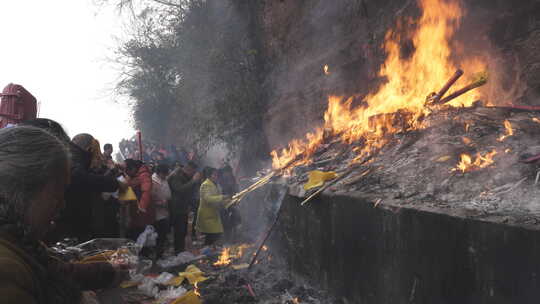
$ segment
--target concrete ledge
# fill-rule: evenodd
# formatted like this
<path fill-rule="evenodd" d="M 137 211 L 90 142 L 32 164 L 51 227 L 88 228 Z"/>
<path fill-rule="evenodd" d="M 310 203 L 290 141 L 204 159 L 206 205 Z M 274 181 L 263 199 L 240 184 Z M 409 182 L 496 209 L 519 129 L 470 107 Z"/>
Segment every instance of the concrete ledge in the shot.
<path fill-rule="evenodd" d="M 372 202 L 343 195 L 323 196 L 313 201 L 309 207 L 300 207 L 300 199 L 290 196 L 286 198 L 277 237 L 285 249 L 291 272 L 321 285 L 332 294 L 351 303 L 475 303 L 537 303 L 540 298 L 540 232 L 536 230 L 407 208 L 374 208 Z"/>

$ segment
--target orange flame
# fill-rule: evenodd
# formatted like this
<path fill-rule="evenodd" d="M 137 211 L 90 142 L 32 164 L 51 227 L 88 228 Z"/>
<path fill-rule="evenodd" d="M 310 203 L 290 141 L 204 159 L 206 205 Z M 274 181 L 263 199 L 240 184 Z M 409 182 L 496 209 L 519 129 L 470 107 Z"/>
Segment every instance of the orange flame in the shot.
<path fill-rule="evenodd" d="M 513 131 L 511 123 L 507 120 L 505 120 L 504 123 L 505 130 L 505 134 L 500 136 L 498 139 L 498 141 L 502 142 L 503 141 L 508 137 L 512 136 L 513 135 Z"/>
<path fill-rule="evenodd" d="M 477 153 L 476 158 L 473 162 L 472 157 L 467 154 L 461 154 L 460 158 L 461 158 L 456 168 L 454 168 L 450 171 L 460 171 L 463 173 L 472 171 L 487 167 L 494 163 L 493 157 L 497 154 L 497 150 L 492 151 L 487 153 L 483 156 L 479 153 Z"/>
<path fill-rule="evenodd" d="M 328 65 L 324 65 L 323 70 L 325 75 L 329 75 L 330 74 L 329 70 L 329 66 Z"/>
<path fill-rule="evenodd" d="M 226 266 L 230 264 L 231 263 L 230 248 L 226 247 L 222 250 L 222 252 L 218 260 L 212 265 L 217 266 Z"/>
<path fill-rule="evenodd" d="M 453 64 L 450 59 L 451 51 L 449 41 L 456 29 L 463 14 L 458 1 L 427 0 L 418 0 L 423 13 L 417 23 L 418 27 L 412 36 L 415 49 L 410 58 L 403 58 L 400 46 L 401 34 L 392 30 L 388 31 L 385 37 L 384 48 L 388 56 L 378 74 L 387 81 L 377 91 L 366 96 L 364 106 L 352 107 L 353 98 L 330 96 L 323 126 L 310 133 L 302 140 L 295 139 L 289 143 L 288 147 L 271 153 L 275 170 L 309 163 L 312 155 L 324 141 L 325 130 L 330 130 L 331 135 L 338 136 L 346 143 L 362 140 L 363 148 L 357 148 L 358 159 L 385 145 L 390 134 L 426 127 L 421 118 L 431 113 L 432 109 L 426 105 L 426 96 L 444 85 L 456 71 L 458 65 Z M 480 97 L 479 93 L 473 91 L 450 101 L 449 106 L 469 106 Z M 474 73 L 485 69 L 485 65 L 476 58 L 471 58 L 460 63 L 467 68 L 467 72 Z M 460 87 L 460 80 L 455 86 Z"/>
<path fill-rule="evenodd" d="M 198 282 L 195 282 L 194 287 L 194 292 L 196 296 L 201 297 L 201 296 L 198 286 Z"/>
<path fill-rule="evenodd" d="M 236 252 L 235 257 L 237 258 L 241 258 L 243 255 L 246 249 L 247 249 L 253 246 L 252 245 L 246 244 L 241 244 L 236 248 Z"/>

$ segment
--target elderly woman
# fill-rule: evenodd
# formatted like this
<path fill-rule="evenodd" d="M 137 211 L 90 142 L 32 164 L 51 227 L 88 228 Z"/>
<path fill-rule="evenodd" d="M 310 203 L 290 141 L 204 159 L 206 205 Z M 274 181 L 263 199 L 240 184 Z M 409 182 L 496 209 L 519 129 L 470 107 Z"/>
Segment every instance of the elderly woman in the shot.
<path fill-rule="evenodd" d="M 222 226 L 220 211 L 229 200 L 229 196 L 222 195 L 217 185 L 219 177 L 217 169 L 209 167 L 207 167 L 203 170 L 203 174 L 206 180 L 202 184 L 200 188 L 200 201 L 197 216 L 196 230 L 205 235 L 205 245 L 212 245 L 219 240 L 223 233 L 223 224 Z"/>
<path fill-rule="evenodd" d="M 48 251 L 41 241 L 51 228 L 53 220 L 64 206 L 64 191 L 70 180 L 69 159 L 65 146 L 57 138 L 42 130 L 31 127 L 16 127 L 0 130 L 0 297 L 2 303 L 79 303 L 81 298 L 81 290 L 110 287 L 120 272 L 107 263 L 100 263 L 87 265 L 64 263 L 49 256 Z"/>

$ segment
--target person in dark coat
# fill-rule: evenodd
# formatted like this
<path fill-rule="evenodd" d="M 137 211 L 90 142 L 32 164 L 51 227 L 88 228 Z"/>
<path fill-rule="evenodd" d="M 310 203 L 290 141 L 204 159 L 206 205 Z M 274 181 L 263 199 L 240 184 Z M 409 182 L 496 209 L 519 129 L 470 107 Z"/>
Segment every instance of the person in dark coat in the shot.
<path fill-rule="evenodd" d="M 227 209 L 226 208 L 220 209 L 221 217 L 224 230 L 224 236 L 225 240 L 230 241 L 235 237 L 236 233 L 236 229 L 241 222 L 241 218 L 239 212 L 234 206 Z M 235 194 L 239 192 L 239 187 L 235 177 L 231 166 L 228 164 L 219 169 L 219 185 L 223 194 L 231 197 Z"/>
<path fill-rule="evenodd" d="M 60 124 L 56 121 L 45 118 L 38 118 L 25 121 L 19 125 L 26 126 L 36 127 L 46 131 L 58 138 L 67 148 L 71 153 L 71 184 L 67 187 L 66 194 L 66 208 L 57 221 L 57 227 L 48 237 L 48 242 L 54 242 L 66 237 L 75 237 L 81 239 L 81 241 L 88 240 L 92 235 L 92 218 L 87 215 L 92 213 L 92 205 L 93 199 L 102 192 L 114 192 L 120 188 L 125 190 L 126 185 L 116 182 L 113 171 L 106 175 L 94 173 L 90 170 L 90 166 L 92 159 L 92 154 L 91 147 L 94 140 L 92 136 L 87 134 L 81 134 L 75 137 L 73 143 Z"/>
<path fill-rule="evenodd" d="M 96 196 L 103 192 L 115 192 L 120 188 L 125 189 L 125 185 L 118 182 L 113 175 L 106 175 L 96 174 L 91 171 L 90 167 L 92 159 L 92 146 L 95 138 L 88 134 L 80 134 L 75 136 L 69 146 L 71 154 L 71 182 L 66 191 L 66 207 L 59 221 L 59 229 L 66 237 L 75 237 L 82 241 L 88 240 L 92 238 L 92 216 L 92 204 Z"/>
<path fill-rule="evenodd" d="M 122 280 L 124 272 L 108 263 L 80 264 L 65 263 L 50 256 L 48 250 L 41 242 L 49 230 L 53 229 L 52 221 L 64 205 L 65 188 L 69 182 L 70 176 L 68 152 L 65 145 L 49 133 L 34 127 L 22 126 L 0 130 L 0 299 L 3 304 L 48 304 L 79 303 L 81 299 L 81 290 L 108 288 Z"/>
<path fill-rule="evenodd" d="M 188 216 L 191 208 L 192 200 L 194 196 L 194 192 L 198 191 L 198 186 L 202 178 L 202 174 L 197 171 L 197 165 L 193 162 L 189 162 L 183 167 L 178 167 L 169 175 L 168 180 L 172 195 L 170 206 L 170 218 L 174 233 L 174 243 L 175 253 L 185 251 L 185 240 L 188 228 Z"/>

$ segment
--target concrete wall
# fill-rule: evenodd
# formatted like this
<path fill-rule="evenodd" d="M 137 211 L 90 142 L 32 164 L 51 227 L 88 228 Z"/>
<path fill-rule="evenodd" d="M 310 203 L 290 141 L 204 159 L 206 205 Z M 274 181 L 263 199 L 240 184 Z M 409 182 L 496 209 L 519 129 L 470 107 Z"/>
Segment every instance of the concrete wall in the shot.
<path fill-rule="evenodd" d="M 287 197 L 277 235 L 284 249 L 292 272 L 299 277 L 306 278 L 321 285 L 346 303 L 475 303 L 538 303 L 540 296 L 539 280 L 540 270 L 540 235 L 538 231 L 409 209 L 395 210 L 381 206 L 374 208 L 372 203 L 345 196 L 334 196 L 313 201 L 309 207 L 299 207 L 299 199 Z"/>

